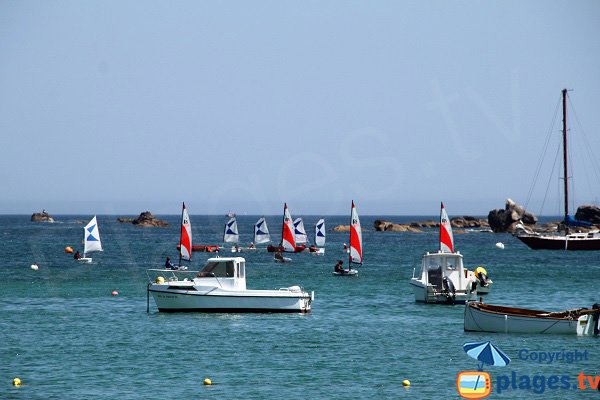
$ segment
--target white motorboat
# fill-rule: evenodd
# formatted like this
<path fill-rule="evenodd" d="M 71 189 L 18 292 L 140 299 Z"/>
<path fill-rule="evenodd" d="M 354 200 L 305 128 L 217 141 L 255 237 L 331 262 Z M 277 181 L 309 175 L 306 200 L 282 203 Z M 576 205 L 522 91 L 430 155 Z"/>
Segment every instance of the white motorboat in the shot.
<path fill-rule="evenodd" d="M 147 271 L 150 281 L 147 292 L 152 295 L 159 311 L 166 312 L 195 311 L 209 312 L 309 312 L 314 298 L 314 291 L 309 293 L 298 286 L 293 286 L 272 290 L 246 289 L 245 259 L 241 257 L 218 257 L 208 259 L 206 266 L 200 271 L 176 271 L 153 269 Z"/>
<path fill-rule="evenodd" d="M 590 309 L 583 308 L 556 312 L 509 307 L 486 304 L 478 302 L 468 302 L 465 307 L 464 318 L 464 331 L 511 333 L 537 333 L 560 334 L 595 335 L 599 334 L 599 318 L 600 310 L 596 304 Z"/>
<path fill-rule="evenodd" d="M 84 247 L 83 256 L 75 259 L 79 262 L 92 263 L 92 258 L 87 256 L 89 253 L 103 251 L 102 244 L 100 238 L 96 215 L 90 221 L 84 228 Z"/>
<path fill-rule="evenodd" d="M 462 304 L 469 300 L 475 299 L 477 295 L 483 295 L 488 293 L 492 284 L 491 279 L 487 278 L 487 273 L 483 267 L 478 267 L 475 272 L 464 269 L 462 253 L 454 250 L 452 230 L 448 217 L 442 202 L 440 217 L 440 250 L 436 253 L 427 253 L 422 257 L 421 272 L 417 277 L 414 270 L 410 284 L 413 289 L 416 302 Z"/>

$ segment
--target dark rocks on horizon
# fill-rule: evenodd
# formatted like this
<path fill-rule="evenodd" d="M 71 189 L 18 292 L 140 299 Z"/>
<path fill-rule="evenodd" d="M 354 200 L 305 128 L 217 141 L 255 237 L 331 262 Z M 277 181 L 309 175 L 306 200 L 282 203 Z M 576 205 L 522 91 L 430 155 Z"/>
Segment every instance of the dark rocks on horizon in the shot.
<path fill-rule="evenodd" d="M 527 211 L 521 206 L 516 204 L 510 199 L 506 199 L 505 210 L 499 209 L 491 210 L 488 215 L 488 220 L 490 227 L 493 231 L 498 233 L 503 232 L 516 233 L 518 224 L 523 223 L 529 230 L 540 233 L 546 233 L 555 232 L 564 228 L 562 221 L 552 222 L 537 226 L 538 219 L 535 215 Z M 593 224 L 600 225 L 600 208 L 593 205 L 583 205 L 577 208 L 575 219 L 589 222 Z M 578 227 L 577 231 L 585 232 L 593 228 Z"/>
<path fill-rule="evenodd" d="M 539 219 L 533 214 L 526 211 L 524 207 L 516 204 L 513 200 L 509 198 L 506 201 L 504 209 L 495 209 L 490 211 L 488 215 L 488 223 L 493 232 L 499 233 L 502 232 L 508 232 L 512 233 L 515 232 L 516 226 L 521 223 L 528 225 L 535 225 Z"/>
<path fill-rule="evenodd" d="M 583 205 L 578 207 L 577 211 L 575 214 L 575 220 L 585 221 L 589 222 L 593 224 L 600 225 L 600 207 L 593 205 Z"/>
<path fill-rule="evenodd" d="M 123 217 L 117 218 L 117 221 L 123 223 L 131 223 L 134 225 L 145 227 L 165 227 L 169 225 L 167 222 L 160 220 L 153 216 L 153 214 L 149 211 L 145 211 L 140 214 L 138 218 L 125 218 Z"/>
<path fill-rule="evenodd" d="M 44 209 L 41 213 L 33 213 L 31 217 L 31 221 L 34 222 L 55 222 L 54 218 L 48 214 Z"/>
<path fill-rule="evenodd" d="M 377 231 L 410 232 L 423 232 L 423 229 L 439 228 L 439 222 L 431 220 L 426 221 L 412 222 L 405 224 L 398 224 L 382 220 L 376 220 L 374 223 L 374 229 Z M 480 219 L 470 216 L 464 216 L 462 217 L 455 217 L 450 220 L 452 228 L 490 228 L 486 219 Z M 460 231 L 456 231 L 456 233 L 460 233 Z"/>

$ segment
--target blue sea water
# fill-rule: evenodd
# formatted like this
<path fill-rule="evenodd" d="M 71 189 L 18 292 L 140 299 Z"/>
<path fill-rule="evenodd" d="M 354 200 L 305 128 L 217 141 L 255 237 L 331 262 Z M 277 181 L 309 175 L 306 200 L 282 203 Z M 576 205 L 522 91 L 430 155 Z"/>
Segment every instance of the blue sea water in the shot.
<path fill-rule="evenodd" d="M 316 294 L 310 314 L 159 314 L 152 300 L 147 314 L 146 269 L 162 266 L 166 255 L 176 258 L 179 233 L 179 216 L 157 216 L 171 223 L 168 228 L 143 228 L 116 222 L 116 216 L 97 216 L 105 252 L 93 254 L 92 265 L 77 264 L 63 249 L 67 246 L 82 250 L 83 226 L 92 216 L 56 216 L 58 223 L 31 223 L 28 216 L 0 216 L 0 254 L 2 277 L 0 281 L 0 399 L 143 399 L 147 398 L 292 399 L 400 398 L 433 399 L 459 398 L 456 387 L 457 373 L 477 369 L 478 362 L 465 354 L 463 343 L 490 340 L 513 360 L 507 367 L 483 366 L 492 375 L 492 398 L 599 398 L 599 391 L 577 389 L 579 373 L 600 377 L 600 338 L 554 335 L 516 335 L 469 333 L 463 331 L 463 306 L 416 304 L 408 282 L 424 251 L 437 251 L 438 230 L 415 233 L 373 232 L 374 217 L 363 216 L 364 263 L 357 278 L 335 277 L 330 274 L 337 259 L 345 259 L 341 244 L 348 241 L 348 233 L 331 232 L 333 225 L 348 224 L 348 216 L 327 217 L 326 255 L 294 254 L 291 264 L 276 264 L 269 253 L 246 254 L 248 287 L 262 289 L 300 285 Z M 496 285 L 487 299 L 488 303 L 555 310 L 589 306 L 600 301 L 600 252 L 570 252 L 532 251 L 508 234 L 455 232 L 455 244 L 469 267 L 484 265 Z M 220 244 L 225 216 L 191 216 L 195 244 Z M 242 243 L 250 243 L 253 225 L 259 216 L 237 216 Z M 532 354 L 561 352 L 562 360 L 544 364 L 530 358 Z M 274 240 L 280 239 L 280 216 L 266 217 Z M 193 253 L 192 269 L 199 269 L 211 253 Z M 427 217 L 382 217 L 397 222 L 423 220 Z M 552 376 L 567 377 L 568 389 L 549 380 Z M 306 216 L 305 227 L 310 228 L 319 217 Z M 12 387 L 14 376 L 24 381 L 22 387 Z M 213 381 L 212 387 L 201 384 L 207 376 Z M 496 249 L 495 242 L 505 243 L 505 250 Z M 406 378 L 412 383 L 408 389 L 401 385 Z M 36 272 L 29 267 L 34 262 L 40 266 Z M 578 360 L 566 361 L 577 352 Z"/>

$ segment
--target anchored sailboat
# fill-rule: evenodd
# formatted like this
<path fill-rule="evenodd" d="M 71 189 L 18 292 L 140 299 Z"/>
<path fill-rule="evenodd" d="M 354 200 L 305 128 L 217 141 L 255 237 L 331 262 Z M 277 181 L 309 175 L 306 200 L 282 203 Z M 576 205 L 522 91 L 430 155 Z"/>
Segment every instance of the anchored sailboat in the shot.
<path fill-rule="evenodd" d="M 514 235 L 529 247 L 533 249 L 562 250 L 600 250 L 600 232 L 597 230 L 591 232 L 581 233 L 569 233 L 569 227 L 572 226 L 592 225 L 583 221 L 577 221 L 569 215 L 568 190 L 568 179 L 569 181 L 568 168 L 567 135 L 567 89 L 562 89 L 563 124 L 562 135 L 564 186 L 563 184 L 564 204 L 564 233 L 556 235 L 545 235 L 525 230 Z"/>

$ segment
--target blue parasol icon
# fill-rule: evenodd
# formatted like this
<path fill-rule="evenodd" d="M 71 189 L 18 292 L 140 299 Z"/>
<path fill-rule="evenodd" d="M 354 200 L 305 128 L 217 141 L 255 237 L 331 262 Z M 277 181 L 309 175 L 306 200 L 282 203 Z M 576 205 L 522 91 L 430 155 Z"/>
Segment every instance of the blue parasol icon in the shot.
<path fill-rule="evenodd" d="M 479 371 L 483 371 L 483 365 L 486 364 L 494 366 L 506 366 L 511 362 L 510 358 L 498 348 L 490 342 L 469 343 L 464 343 L 463 348 L 469 356 L 481 362 L 481 363 L 478 367 Z"/>

